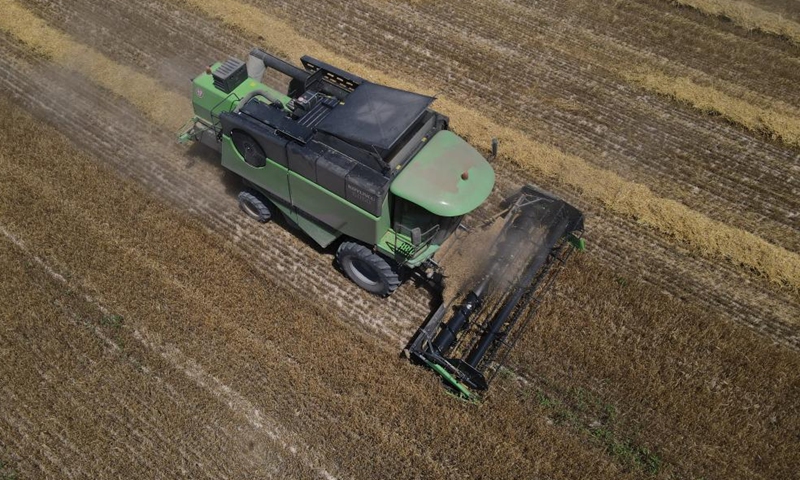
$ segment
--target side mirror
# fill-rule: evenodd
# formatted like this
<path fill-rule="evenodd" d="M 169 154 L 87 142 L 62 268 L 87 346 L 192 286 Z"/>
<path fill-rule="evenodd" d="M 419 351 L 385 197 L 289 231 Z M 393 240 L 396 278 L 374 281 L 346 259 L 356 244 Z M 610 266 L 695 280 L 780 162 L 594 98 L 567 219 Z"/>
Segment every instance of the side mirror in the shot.
<path fill-rule="evenodd" d="M 490 162 L 494 161 L 496 159 L 498 152 L 499 141 L 497 138 L 493 138 L 491 144 L 491 155 L 488 160 Z"/>
<path fill-rule="evenodd" d="M 412 243 L 414 246 L 418 246 L 421 242 L 421 229 L 418 227 L 411 229 L 411 235 Z"/>

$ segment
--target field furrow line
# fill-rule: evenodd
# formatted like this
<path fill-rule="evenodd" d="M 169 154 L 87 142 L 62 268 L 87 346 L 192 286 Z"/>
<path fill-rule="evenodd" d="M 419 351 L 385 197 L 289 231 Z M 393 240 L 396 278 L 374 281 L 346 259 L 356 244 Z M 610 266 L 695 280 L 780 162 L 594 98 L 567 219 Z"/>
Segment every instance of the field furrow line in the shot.
<path fill-rule="evenodd" d="M 690 66 L 684 66 L 670 58 L 671 63 L 662 55 L 641 50 L 641 42 L 619 43 L 614 37 L 595 32 L 589 28 L 577 28 L 569 20 L 556 23 L 534 24 L 524 21 L 534 16 L 540 18 L 544 12 L 541 8 L 511 8 L 506 2 L 490 9 L 486 3 L 467 1 L 428 13 L 406 7 L 402 13 L 402 18 L 415 18 L 417 22 L 430 22 L 446 13 L 456 20 L 445 25 L 437 25 L 437 31 L 447 27 L 481 33 L 484 37 L 483 42 L 502 42 L 503 53 L 516 52 L 535 53 L 543 48 L 561 53 L 560 70 L 573 70 L 560 81 L 569 83 L 571 79 L 580 79 L 580 84 L 590 85 L 597 75 L 587 76 L 585 72 L 586 63 L 613 72 L 621 79 L 649 88 L 648 82 L 639 82 L 629 73 L 643 70 L 680 79 L 704 82 L 714 87 L 703 87 L 722 98 L 714 104 L 716 109 L 725 110 L 725 102 L 747 100 L 747 105 L 732 110 L 731 119 L 739 123 L 760 122 L 760 116 L 778 114 L 783 120 L 778 129 L 787 133 L 790 138 L 799 138 L 796 123 L 800 112 L 797 108 L 786 104 L 786 96 L 767 98 L 704 73 Z M 765 76 L 758 84 L 763 85 L 768 80 L 782 79 L 792 87 L 792 75 L 800 66 L 800 60 L 795 56 L 788 56 L 786 61 L 793 62 L 785 71 L 776 72 L 774 67 L 766 72 L 752 72 Z M 705 59 L 704 65 L 715 64 L 737 64 L 734 60 Z M 728 46 L 725 51 L 737 51 L 728 45 L 730 38 L 719 38 L 712 42 Z M 579 59 L 583 64 L 583 69 L 574 67 L 580 63 L 563 62 L 563 58 Z M 617 9 L 620 15 L 628 14 L 630 9 Z M 679 91 L 677 99 L 693 100 L 691 96 L 682 97 Z M 759 125 L 750 125 L 755 129 L 769 128 Z M 636 11 L 634 17 L 639 18 L 644 15 Z M 747 118 L 740 117 L 739 112 L 747 113 Z M 789 93 L 796 93 L 796 89 L 790 88 Z M 689 88 L 681 90 L 693 94 Z M 667 25 L 660 18 L 661 26 Z M 773 87 L 769 93 L 776 94 Z M 534 37 L 531 32 L 540 32 Z M 551 16 L 557 13 L 548 11 Z"/>
<path fill-rule="evenodd" d="M 604 39 L 601 44 L 610 43 L 625 46 L 634 51 L 635 56 L 668 59 L 671 66 L 683 66 L 695 71 L 703 72 L 712 78 L 741 86 L 777 101 L 800 107 L 800 97 L 793 85 L 792 77 L 800 64 L 796 48 L 776 42 L 762 42 L 752 36 L 719 28 L 719 23 L 698 22 L 696 18 L 687 17 L 684 11 L 668 5 L 662 0 L 641 0 L 623 3 L 599 2 L 602 6 L 594 8 L 596 4 L 572 2 L 569 9 L 565 9 L 562 2 L 539 2 L 534 6 L 529 4 L 497 2 L 498 16 L 535 27 L 542 23 L 541 18 L 550 20 L 544 25 L 559 25 L 561 29 L 550 29 L 547 33 L 560 43 L 573 44 L 577 42 L 590 49 L 597 50 L 587 39 Z M 611 56 L 626 64 L 631 60 L 620 56 L 621 50 L 615 48 L 605 52 L 598 50 L 597 54 Z M 531 19 L 538 19 L 539 23 L 527 23 Z M 742 65 L 754 65 L 750 70 Z M 522 36 L 527 32 L 520 29 Z"/>
<path fill-rule="evenodd" d="M 103 458 L 86 454 L 87 439 L 81 436 L 81 430 L 91 418 L 101 417 L 106 419 L 98 433 L 105 438 L 111 438 L 135 434 L 132 430 L 119 427 L 127 423 L 127 415 L 123 416 L 112 413 L 95 395 L 87 393 L 86 389 L 93 381 L 82 364 L 86 358 L 86 352 L 69 344 L 69 338 L 65 336 L 59 347 L 65 353 L 52 360 L 51 352 L 42 350 L 23 337 L 11 338 L 12 344 L 29 343 L 30 352 L 38 358 L 39 392 L 34 402 L 29 397 L 22 408 L 7 414 L 9 418 L 29 418 L 32 422 L 41 424 L 41 412 L 72 412 L 71 418 L 61 419 L 55 415 L 46 415 L 45 425 L 47 433 L 39 435 L 38 443 L 41 447 L 42 456 L 61 470 L 61 476 L 68 478 L 82 478 L 80 465 L 90 465 L 104 462 Z M 146 456 L 137 446 L 140 442 L 132 442 L 129 457 L 120 451 L 116 452 L 118 460 L 126 459 L 135 463 Z M 61 382 L 61 371 L 77 367 L 81 373 L 73 382 Z M 72 319 L 72 328 L 85 328 L 78 320 Z M 160 449 L 163 454 L 168 454 L 171 449 L 168 444 Z M 38 442 L 33 441 L 19 451 L 28 450 Z M 48 399 L 47 395 L 56 389 L 60 393 Z M 11 398 L 11 405 L 21 405 Z M 142 464 L 142 471 L 146 471 L 148 465 Z M 23 380 L 19 379 L 18 385 L 25 384 Z"/>
<path fill-rule="evenodd" d="M 241 54 L 227 38 L 199 25 L 197 17 L 190 12 L 178 12 L 158 2 L 135 3 L 118 1 L 105 2 L 101 5 L 92 0 L 59 1 L 53 2 L 46 0 L 25 0 L 21 3 L 42 18 L 51 26 L 84 43 L 93 38 L 92 47 L 107 57 L 158 80 L 161 85 L 182 95 L 187 90 L 191 76 L 209 62 L 209 51 L 217 58 Z M 148 25 L 144 30 L 141 25 Z M 157 26 L 158 32 L 152 31 Z"/>
<path fill-rule="evenodd" d="M 163 435 L 162 427 L 157 427 L 131 409 L 127 404 L 129 399 L 114 391 L 110 392 L 114 403 L 123 409 L 123 413 L 114 413 L 96 400 L 97 389 L 93 395 L 88 393 L 86 384 L 98 381 L 102 383 L 104 379 L 94 374 L 103 366 L 89 356 L 85 344 L 75 343 L 70 336 L 64 335 L 59 339 L 67 348 L 61 348 L 59 358 L 38 366 L 38 373 L 49 383 L 55 383 L 52 372 L 57 372 L 68 363 L 85 365 L 84 370 L 91 373 L 75 382 L 57 387 L 60 391 L 59 400 L 63 405 L 49 405 L 55 411 L 74 412 L 77 418 L 89 418 L 99 415 L 108 417 L 103 429 L 111 438 L 130 435 L 140 440 L 129 445 L 128 451 L 130 460 L 141 465 L 143 473 L 151 467 L 142 461 L 149 456 L 147 450 L 155 451 L 155 446 L 150 439 L 156 438 L 162 441 L 158 448 L 159 455 L 173 454 L 188 461 L 199 461 L 202 457 L 196 453 L 193 459 L 188 458 L 185 451 Z M 54 300 L 54 305 L 73 326 L 88 331 L 101 342 L 103 354 L 101 361 L 105 365 L 109 356 L 116 359 L 121 353 L 120 345 L 106 335 L 95 323 L 72 310 L 60 300 Z M 71 289 L 75 287 L 66 278 L 72 278 L 68 271 L 50 264 L 28 250 L 24 242 L 0 224 L 0 232 L 51 279 Z M 58 425 L 53 428 L 54 434 L 61 443 L 61 449 L 77 456 L 81 455 L 87 445 L 81 445 L 80 439 L 74 442 L 60 433 L 71 431 L 70 426 L 53 420 Z M 87 294 L 83 294 L 82 300 L 96 308 L 98 316 L 106 317 L 112 313 Z M 79 466 L 102 462 L 103 458 L 85 458 L 74 463 Z M 34 354 L 44 361 L 53 355 L 37 349 Z M 159 413 L 147 408 L 151 418 Z M 145 430 L 137 430 L 136 425 L 145 425 Z M 68 474 L 69 478 L 81 478 L 73 473 Z"/>
<path fill-rule="evenodd" d="M 634 222 L 615 219 L 598 225 L 596 254 L 622 275 L 630 275 L 662 288 L 672 296 L 707 307 L 712 311 L 724 312 L 731 318 L 774 340 L 795 350 L 800 349 L 800 328 L 796 320 L 800 305 L 795 295 L 790 292 L 777 293 L 767 288 L 761 287 L 740 272 L 725 268 L 714 262 L 698 258 L 689 251 L 675 251 L 675 245 L 646 237 L 641 227 Z M 737 281 L 742 288 L 733 289 L 728 286 Z M 639 256 L 629 255 L 633 251 L 642 252 Z"/>
<path fill-rule="evenodd" d="M 612 20 L 606 15 L 591 19 L 596 24 L 606 22 L 612 27 L 606 30 L 609 35 L 625 43 L 667 58 L 672 62 L 706 73 L 712 77 L 741 86 L 781 102 L 800 107 L 800 97 L 793 86 L 795 73 L 800 64 L 798 45 L 755 35 L 733 28 L 723 22 L 708 20 L 696 15 L 687 15 L 688 11 L 668 4 L 662 0 L 644 0 L 614 11 L 616 18 Z M 638 26 L 631 25 L 635 18 L 642 22 Z"/>
<path fill-rule="evenodd" d="M 749 2 L 740 0 L 729 0 L 725 1 L 715 0 L 670 0 L 670 2 L 696 9 L 705 14 L 729 19 L 746 30 L 757 30 L 769 34 L 786 38 L 800 47 L 800 24 L 780 14 L 765 10 Z"/>

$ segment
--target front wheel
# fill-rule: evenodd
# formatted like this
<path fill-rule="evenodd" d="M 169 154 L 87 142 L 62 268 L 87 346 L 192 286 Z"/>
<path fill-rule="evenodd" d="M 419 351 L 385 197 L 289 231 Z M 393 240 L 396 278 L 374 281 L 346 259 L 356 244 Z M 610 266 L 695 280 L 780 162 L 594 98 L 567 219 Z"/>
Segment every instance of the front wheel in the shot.
<path fill-rule="evenodd" d="M 348 277 L 362 289 L 379 296 L 389 296 L 401 283 L 397 272 L 388 261 L 361 244 L 348 241 L 344 241 L 337 250 L 336 258 L 339 265 Z"/>
<path fill-rule="evenodd" d="M 254 191 L 246 190 L 239 193 L 238 198 L 239 205 L 242 211 L 252 218 L 262 223 L 269 221 L 272 216 L 269 203 L 259 194 Z"/>

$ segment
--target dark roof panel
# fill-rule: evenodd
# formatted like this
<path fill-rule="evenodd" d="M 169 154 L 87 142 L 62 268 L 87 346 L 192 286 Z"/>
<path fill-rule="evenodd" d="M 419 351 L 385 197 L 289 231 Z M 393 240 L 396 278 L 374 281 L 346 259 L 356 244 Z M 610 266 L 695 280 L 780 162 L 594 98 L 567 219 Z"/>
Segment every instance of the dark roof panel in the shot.
<path fill-rule="evenodd" d="M 435 98 L 380 85 L 364 82 L 348 95 L 343 105 L 337 105 L 325 119 L 317 125 L 317 129 L 345 140 L 368 148 L 375 147 L 383 157 L 388 154 L 396 143 L 421 116 Z"/>

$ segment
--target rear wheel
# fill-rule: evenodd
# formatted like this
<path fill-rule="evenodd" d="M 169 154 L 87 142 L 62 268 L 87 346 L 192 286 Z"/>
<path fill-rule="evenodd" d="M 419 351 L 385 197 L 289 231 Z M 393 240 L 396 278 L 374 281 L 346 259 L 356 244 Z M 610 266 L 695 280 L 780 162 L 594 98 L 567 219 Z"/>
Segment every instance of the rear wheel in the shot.
<path fill-rule="evenodd" d="M 269 203 L 261 195 L 254 191 L 250 190 L 246 190 L 239 193 L 238 198 L 239 205 L 242 211 L 252 218 L 259 222 L 264 223 L 270 220 L 272 216 Z"/>
<path fill-rule="evenodd" d="M 371 293 L 381 296 L 389 296 L 401 283 L 396 269 L 385 259 L 361 244 L 345 240 L 339 247 L 336 255 L 338 263 L 347 276 L 361 288 Z"/>

